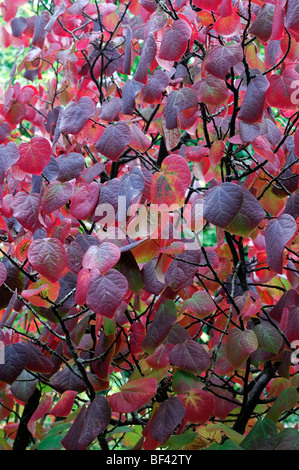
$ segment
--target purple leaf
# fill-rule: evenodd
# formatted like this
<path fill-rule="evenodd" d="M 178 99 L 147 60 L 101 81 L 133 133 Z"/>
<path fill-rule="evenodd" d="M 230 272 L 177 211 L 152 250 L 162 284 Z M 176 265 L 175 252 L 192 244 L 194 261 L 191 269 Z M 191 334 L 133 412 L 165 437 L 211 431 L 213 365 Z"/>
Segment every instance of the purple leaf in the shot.
<path fill-rule="evenodd" d="M 51 183 L 47 186 L 43 195 L 41 203 L 44 210 L 45 210 L 48 215 L 68 203 L 71 198 L 73 194 L 73 186 L 70 182 L 66 182 L 62 183 L 57 181 Z"/>
<path fill-rule="evenodd" d="M 62 112 L 62 118 L 60 124 L 60 130 L 66 133 L 71 134 L 78 134 L 84 127 L 87 123 L 89 119 L 94 113 L 96 108 L 94 103 L 92 99 L 88 96 L 84 96 L 79 100 L 78 104 L 72 101 Z"/>
<path fill-rule="evenodd" d="M 11 207 L 14 216 L 23 227 L 28 230 L 32 231 L 32 232 L 41 227 L 41 224 L 38 218 L 38 216 L 40 209 L 40 195 L 36 193 L 28 194 L 25 192 L 19 191 L 14 197 Z"/>
<path fill-rule="evenodd" d="M 134 80 L 135 80 L 144 84 L 147 84 L 148 80 L 147 75 L 148 69 L 154 60 L 155 58 L 157 48 L 155 38 L 151 32 L 148 37 L 144 42 L 142 47 L 141 54 L 137 69 L 134 75 Z"/>
<path fill-rule="evenodd" d="M 235 218 L 227 225 L 225 229 L 229 232 L 237 235 L 245 237 L 249 237 L 253 231 L 263 219 L 265 215 L 265 212 L 258 200 L 244 187 L 240 187 L 243 193 L 243 202 L 241 207 Z"/>
<path fill-rule="evenodd" d="M 220 45 L 215 45 L 209 54 L 208 54 L 205 66 L 206 71 L 217 78 L 224 79 L 226 75 L 232 67 L 236 65 L 243 60 L 243 51 L 241 45 L 236 43 L 234 44 L 229 44 L 224 46 Z"/>
<path fill-rule="evenodd" d="M 12 385 L 10 389 L 14 396 L 23 403 L 27 403 L 27 402 L 34 391 L 38 382 L 32 374 L 24 369 Z"/>
<path fill-rule="evenodd" d="M 227 182 L 214 187 L 206 193 L 204 200 L 203 216 L 206 220 L 214 225 L 224 229 L 236 216 L 242 206 L 243 200 L 243 193 L 241 187 L 233 183 Z"/>
<path fill-rule="evenodd" d="M 199 266 L 201 255 L 200 250 L 192 251 L 194 250 L 189 250 L 184 253 L 176 256 L 171 263 L 165 274 L 165 283 L 171 287 L 175 291 L 179 290 L 190 279 L 194 276 Z"/>
<path fill-rule="evenodd" d="M 175 21 L 172 27 L 168 27 L 164 30 L 162 38 L 160 51 L 158 56 L 162 59 L 170 61 L 179 61 L 187 49 L 189 38 L 190 40 L 192 30 L 188 23 L 184 19 L 180 19 Z"/>
<path fill-rule="evenodd" d="M 141 171 L 138 167 L 133 167 L 130 174 L 126 174 L 122 177 L 119 188 L 119 196 L 122 196 L 126 198 L 126 208 L 127 210 L 132 203 L 137 202 L 137 198 L 141 195 L 144 189 L 145 185 L 144 177 Z"/>
<path fill-rule="evenodd" d="M 251 80 L 249 84 L 242 103 L 238 117 L 241 120 L 252 124 L 258 122 L 262 122 L 263 118 L 265 103 L 265 93 L 269 86 L 269 83 L 266 77 L 259 73 L 255 78 Z"/>
<path fill-rule="evenodd" d="M 103 275 L 98 271 L 97 275 L 93 276 L 90 282 L 87 293 L 86 302 L 87 306 L 96 313 L 112 319 L 114 314 L 121 303 L 128 289 L 128 284 L 126 278 L 120 273 L 114 269 L 111 269 Z"/>
<path fill-rule="evenodd" d="M 51 386 L 55 389 L 60 393 L 70 390 L 76 391 L 80 393 L 86 391 L 88 387 L 86 383 L 80 378 L 80 374 L 77 369 L 74 369 L 75 372 L 67 367 L 66 367 L 54 374 L 50 381 Z"/>
<path fill-rule="evenodd" d="M 210 357 L 204 348 L 200 344 L 193 340 L 188 340 L 183 343 L 177 344 L 175 346 L 170 353 L 170 364 L 174 366 L 193 373 L 196 374 L 200 374 L 209 366 L 210 362 Z"/>
<path fill-rule="evenodd" d="M 162 304 L 159 308 L 152 322 L 149 326 L 144 340 L 142 344 L 142 347 L 147 353 L 152 354 L 156 349 L 163 341 L 167 336 L 171 329 L 173 325 L 177 320 L 177 312 L 175 303 L 171 299 Z"/>
<path fill-rule="evenodd" d="M 116 120 L 117 117 L 122 107 L 122 99 L 118 97 L 113 97 L 111 100 L 104 102 L 100 108 L 99 112 L 98 117 L 103 120 L 109 122 Z"/>
<path fill-rule="evenodd" d="M 131 139 L 131 132 L 130 127 L 127 123 L 123 121 L 119 121 L 114 125 L 109 125 L 105 130 L 101 137 L 95 146 L 98 151 L 105 156 L 113 161 L 117 161 L 118 158 L 124 150 L 126 146 L 130 143 Z"/>
<path fill-rule="evenodd" d="M 169 84 L 169 77 L 167 73 L 160 69 L 154 71 L 153 75 L 148 78 L 148 84 L 143 86 L 141 92 L 143 101 L 147 103 L 152 104 L 159 103 L 162 97 L 162 93 Z"/>
<path fill-rule="evenodd" d="M 61 182 L 69 181 L 73 179 L 77 178 L 83 173 L 85 160 L 82 154 L 73 152 L 66 155 L 60 155 L 56 160 L 58 164 L 59 168 L 59 174 L 57 179 Z"/>
<path fill-rule="evenodd" d="M 78 443 L 86 448 L 92 443 L 92 442 L 106 427 L 109 423 L 111 416 L 111 409 L 108 401 L 103 395 L 98 395 L 88 407 L 87 412 L 85 416 L 84 423 Z"/>
<path fill-rule="evenodd" d="M 39 349 L 30 342 L 29 341 L 25 344 L 27 345 L 28 357 L 26 368 L 27 369 L 33 372 L 38 372 L 44 374 L 52 373 L 51 372 L 53 368 L 53 364 Z"/>
<path fill-rule="evenodd" d="M 248 31 L 251 35 L 256 36 L 264 43 L 268 42 L 270 38 L 272 33 L 273 21 L 275 6 L 269 3 L 265 3 L 260 10 Z"/>
<path fill-rule="evenodd" d="M 85 445 L 79 442 L 81 434 L 86 418 L 87 414 L 87 410 L 86 405 L 83 405 L 79 413 L 68 431 L 61 441 L 61 443 L 65 448 L 67 450 L 86 450 Z"/>
<path fill-rule="evenodd" d="M 162 402 L 154 416 L 152 420 L 150 432 L 152 437 L 158 442 L 164 446 L 167 441 L 172 433 L 184 418 L 186 412 L 185 408 L 179 398 L 174 396 Z"/>
<path fill-rule="evenodd" d="M 46 37 L 48 33 L 45 29 L 51 18 L 49 11 L 43 10 L 39 16 L 37 16 L 35 23 L 34 32 L 31 44 L 31 46 L 35 46 L 41 49 L 43 49 L 44 42 Z"/>
<path fill-rule="evenodd" d="M 128 79 L 122 89 L 122 106 L 121 110 L 122 114 L 132 115 L 134 113 L 135 105 L 135 99 L 142 87 L 141 83 L 136 81 L 133 79 Z"/>
<path fill-rule="evenodd" d="M 167 129 L 174 129 L 178 127 L 177 118 L 178 114 L 183 111 L 191 108 L 195 108 L 194 111 L 195 113 L 197 104 L 198 104 L 196 95 L 193 89 L 189 88 L 181 88 L 183 89 L 175 90 L 171 91 L 167 99 L 164 113 L 166 121 L 166 125 Z"/>
<path fill-rule="evenodd" d="M 294 235 L 296 233 L 297 227 L 296 222 L 292 216 L 288 214 L 284 214 L 280 216 L 280 218 L 275 220 L 271 220 L 268 224 L 265 233 L 265 237 L 267 258 L 267 262 L 270 268 L 278 273 L 282 274 L 283 270 L 283 251 L 286 244 Z"/>
<path fill-rule="evenodd" d="M 28 351 L 25 343 L 13 343 L 5 346 L 4 351 L 4 364 L 0 364 L 0 380 L 6 383 L 11 385 L 17 378 L 25 368 L 27 364 L 28 358 Z"/>
<path fill-rule="evenodd" d="M 299 217 L 299 191 L 294 192 L 296 193 L 290 195 L 286 202 L 285 208 L 283 213 L 291 215 L 295 220 Z"/>
<path fill-rule="evenodd" d="M 131 67 L 131 54 L 132 56 L 131 50 L 132 30 L 128 25 L 126 29 L 126 34 L 125 39 L 126 37 L 125 47 L 125 51 L 123 69 L 123 74 L 130 75 Z"/>

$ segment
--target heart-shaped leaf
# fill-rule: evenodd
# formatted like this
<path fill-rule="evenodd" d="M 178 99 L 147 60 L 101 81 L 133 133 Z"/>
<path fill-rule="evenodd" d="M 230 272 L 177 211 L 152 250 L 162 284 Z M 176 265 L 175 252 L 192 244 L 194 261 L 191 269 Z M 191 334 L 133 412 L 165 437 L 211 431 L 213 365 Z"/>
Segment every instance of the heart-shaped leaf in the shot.
<path fill-rule="evenodd" d="M 99 314 L 112 319 L 117 309 L 120 305 L 128 289 L 128 283 L 125 277 L 120 273 L 114 269 L 110 269 L 104 275 L 99 272 L 94 276 L 92 278 L 89 284 L 86 299 L 86 303 L 90 309 Z"/>
<path fill-rule="evenodd" d="M 102 154 L 113 161 L 116 161 L 121 154 L 124 150 L 131 140 L 131 133 L 130 126 L 124 121 L 120 121 L 113 125 L 109 125 L 105 130 L 98 142 L 95 145 L 97 150 Z"/>
<path fill-rule="evenodd" d="M 181 400 L 186 410 L 186 413 L 184 419 L 192 423 L 201 424 L 201 425 L 206 423 L 212 415 L 214 410 L 215 405 L 215 401 L 214 396 L 210 393 L 206 391 L 198 389 L 191 389 L 188 393 L 179 395 L 179 399 Z"/>
<path fill-rule="evenodd" d="M 193 373 L 196 374 L 200 374 L 209 366 L 210 362 L 210 357 L 204 348 L 200 344 L 193 340 L 188 340 L 183 343 L 176 344 L 170 353 L 170 363 L 174 366 Z"/>
<path fill-rule="evenodd" d="M 141 378 L 143 379 L 130 380 L 124 385 L 120 387 L 120 392 L 108 396 L 109 403 L 113 411 L 120 413 L 129 413 L 135 411 L 142 406 L 149 402 L 154 395 L 156 394 L 157 390 L 157 380 L 154 378 Z"/>
<path fill-rule="evenodd" d="M 83 269 L 84 268 L 92 269 L 95 268 L 99 269 L 100 273 L 102 274 L 114 267 L 120 258 L 121 253 L 120 249 L 116 244 L 108 242 L 104 242 L 99 246 L 91 246 L 84 255 L 82 262 Z"/>
<path fill-rule="evenodd" d="M 180 208 L 183 206 L 185 198 L 185 194 L 191 182 L 191 172 L 187 163 L 186 160 L 178 155 L 168 155 L 163 161 L 161 167 L 161 172 L 154 173 L 151 184 L 151 199 L 153 204 L 166 204 L 170 206 L 173 204 L 178 204 Z"/>
<path fill-rule="evenodd" d="M 62 112 L 62 118 L 60 124 L 60 130 L 68 134 L 78 134 L 84 127 L 87 123 L 90 117 L 92 117 L 95 111 L 95 105 L 93 101 L 90 97 L 84 96 L 78 101 L 78 104 L 72 101 Z"/>
<path fill-rule="evenodd" d="M 44 239 L 38 239 L 33 241 L 30 246 L 28 252 L 28 259 L 33 268 L 50 281 L 54 283 L 58 281 L 67 264 L 67 255 L 63 245 L 58 239 L 52 238 L 46 238 Z"/>
<path fill-rule="evenodd" d="M 17 163 L 20 169 L 26 173 L 29 173 L 35 175 L 40 175 L 48 164 L 50 162 L 52 150 L 51 145 L 47 139 L 43 137 L 33 137 L 29 143 L 24 143 L 20 144 L 18 148 L 20 156 Z"/>
<path fill-rule="evenodd" d="M 243 193 L 240 187 L 236 184 L 227 182 L 213 188 L 206 193 L 204 200 L 203 216 L 209 222 L 221 228 L 225 229 L 237 214 L 242 206 L 243 200 Z"/>
<path fill-rule="evenodd" d="M 73 185 L 69 182 L 61 183 L 57 181 L 53 181 L 47 186 L 42 198 L 41 205 L 48 215 L 68 203 L 71 198 L 73 194 Z"/>
<path fill-rule="evenodd" d="M 255 351 L 258 347 L 258 340 L 256 335 L 253 330 L 245 330 L 243 331 L 235 327 L 230 329 L 227 337 L 226 348 L 227 359 L 234 369 L 239 369 L 249 357 L 251 353 Z"/>
<path fill-rule="evenodd" d="M 243 60 L 243 51 L 241 45 L 236 43 L 231 43 L 226 45 L 217 45 L 213 47 L 211 51 L 208 55 L 205 64 L 205 68 L 207 72 L 216 77 L 220 79 L 224 79 L 229 70 Z"/>
<path fill-rule="evenodd" d="M 179 61 L 183 55 L 186 51 L 189 39 L 190 39 L 192 30 L 188 23 L 183 19 L 179 19 L 174 22 L 173 26 L 165 29 L 162 38 L 159 56 L 162 59 L 170 61 Z"/>

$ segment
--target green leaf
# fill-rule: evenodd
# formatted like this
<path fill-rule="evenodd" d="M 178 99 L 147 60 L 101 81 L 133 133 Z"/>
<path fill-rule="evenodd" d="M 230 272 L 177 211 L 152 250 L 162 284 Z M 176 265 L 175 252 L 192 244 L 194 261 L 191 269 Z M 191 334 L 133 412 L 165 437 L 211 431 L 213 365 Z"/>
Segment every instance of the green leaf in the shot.
<path fill-rule="evenodd" d="M 214 443 L 213 445 L 206 449 L 203 450 L 221 450 L 219 451 L 226 450 L 243 450 L 240 446 L 236 444 L 232 441 L 228 439 L 222 444 Z"/>
<path fill-rule="evenodd" d="M 296 429 L 292 428 L 285 428 L 279 433 L 278 440 L 278 444 L 275 449 L 276 450 L 299 450 L 299 433 Z"/>
<path fill-rule="evenodd" d="M 282 391 L 275 401 L 273 405 L 267 414 L 267 418 L 273 420 L 271 421 L 277 422 L 280 416 L 284 411 L 289 410 L 293 407 L 298 403 L 299 396 L 297 391 L 294 387 L 287 389 Z"/>
<path fill-rule="evenodd" d="M 268 322 L 263 322 L 255 326 L 254 331 L 258 339 L 259 347 L 264 351 L 268 351 L 275 354 L 278 354 L 283 344 L 283 339 L 277 329 Z"/>
<path fill-rule="evenodd" d="M 168 450 L 176 450 L 180 449 L 185 445 L 192 443 L 196 438 L 199 434 L 192 432 L 191 430 L 183 434 L 171 436 L 168 440 L 165 445 L 166 446 Z"/>
<path fill-rule="evenodd" d="M 272 450 L 276 447 L 278 440 L 278 433 L 277 428 L 274 422 L 270 418 L 265 418 L 265 419 L 257 421 L 251 430 L 245 438 L 240 445 L 243 449 L 248 450 Z"/>

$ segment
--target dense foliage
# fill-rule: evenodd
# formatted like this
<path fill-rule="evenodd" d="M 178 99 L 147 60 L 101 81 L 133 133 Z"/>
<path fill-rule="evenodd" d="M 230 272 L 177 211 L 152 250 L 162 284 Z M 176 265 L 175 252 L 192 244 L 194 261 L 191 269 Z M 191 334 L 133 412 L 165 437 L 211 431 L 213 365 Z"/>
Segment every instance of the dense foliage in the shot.
<path fill-rule="evenodd" d="M 62 0 L 44 1 L 4 0 L 0 5 L 3 19 L 0 37 L 3 56 L 13 57 L 7 82 L 3 88 L 0 107 L 0 341 L 0 449 L 10 449 L 146 449 L 299 449 L 298 414 L 299 360 L 299 235 L 297 221 L 299 214 L 298 164 L 299 160 L 299 7 L 298 0 Z"/>

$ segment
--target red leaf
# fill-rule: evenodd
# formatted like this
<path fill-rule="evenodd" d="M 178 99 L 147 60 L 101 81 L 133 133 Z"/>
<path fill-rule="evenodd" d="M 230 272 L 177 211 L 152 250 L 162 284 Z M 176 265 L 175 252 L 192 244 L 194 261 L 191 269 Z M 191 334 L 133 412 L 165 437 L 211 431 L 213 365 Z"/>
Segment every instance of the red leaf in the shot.
<path fill-rule="evenodd" d="M 206 79 L 201 80 L 195 83 L 192 88 L 195 90 L 199 102 L 203 102 L 217 107 L 224 103 L 229 97 L 229 91 L 224 81 L 215 77 L 208 75 Z"/>
<path fill-rule="evenodd" d="M 161 172 L 154 173 L 151 184 L 151 200 L 153 204 L 160 204 L 164 203 L 170 206 L 177 203 L 180 207 L 184 205 L 185 194 L 191 182 L 191 172 L 185 159 L 177 155 L 168 155 L 163 161 L 161 167 Z"/>
<path fill-rule="evenodd" d="M 62 244 L 58 239 L 50 238 L 38 239 L 32 242 L 29 248 L 28 255 L 28 259 L 31 265 L 43 276 L 50 281 L 54 283 L 58 281 L 67 264 L 67 256 L 64 248 Z"/>
<path fill-rule="evenodd" d="M 215 402 L 214 396 L 210 393 L 206 391 L 198 389 L 191 389 L 188 393 L 179 395 L 178 397 L 182 402 L 186 410 L 186 413 L 184 419 L 189 422 L 202 425 L 206 423 L 212 415 L 214 410 Z"/>
<path fill-rule="evenodd" d="M 68 182 L 61 183 L 57 181 L 53 181 L 46 188 L 44 194 L 43 194 L 41 203 L 44 210 L 45 210 L 48 215 L 68 203 L 71 198 L 73 194 L 73 187 L 72 183 Z"/>
<path fill-rule="evenodd" d="M 20 157 L 17 163 L 20 169 L 26 173 L 37 175 L 41 174 L 50 161 L 52 152 L 51 145 L 48 140 L 42 137 L 33 137 L 29 143 L 23 143 L 19 145 L 18 150 L 19 148 Z"/>
<path fill-rule="evenodd" d="M 120 413 L 130 413 L 136 410 L 150 401 L 152 397 L 156 394 L 157 390 L 157 380 L 154 378 L 143 378 L 141 379 L 131 380 L 124 385 L 120 387 L 120 392 L 113 394 L 108 397 L 109 402 L 113 411 Z"/>
<path fill-rule="evenodd" d="M 285 69 L 281 75 L 273 74 L 269 77 L 269 81 L 270 85 L 266 93 L 266 100 L 269 106 L 284 110 L 297 110 L 298 104 L 296 97 L 296 87 L 295 90 L 293 84 L 299 82 L 299 73 L 292 69 Z"/>
<path fill-rule="evenodd" d="M 43 398 L 42 399 L 37 408 L 29 420 L 27 426 L 28 430 L 34 435 L 36 431 L 36 422 L 48 413 L 49 410 L 52 404 L 52 399 L 51 397 L 44 394 Z"/>
<path fill-rule="evenodd" d="M 144 351 L 141 345 L 146 335 L 146 330 L 144 325 L 139 321 L 132 324 L 130 328 L 130 350 L 131 354 L 135 355 L 143 352 Z"/>
<path fill-rule="evenodd" d="M 103 274 L 110 269 L 114 267 L 117 262 L 119 261 L 121 253 L 120 248 L 116 244 L 108 242 L 104 242 L 99 246 L 91 246 L 84 255 L 82 262 L 83 269 L 84 268 L 92 269 L 95 268 L 99 269 L 100 273 Z"/>
<path fill-rule="evenodd" d="M 221 4 L 222 0 L 192 0 L 192 3 L 196 6 L 204 10 L 213 11 L 217 11 L 219 8 Z"/>
<path fill-rule="evenodd" d="M 258 340 L 255 334 L 252 330 L 245 330 L 243 331 L 234 327 L 230 329 L 227 337 L 226 348 L 226 352 L 227 358 L 229 362 L 232 366 L 236 370 L 240 368 L 248 358 L 251 353 L 255 351 L 258 347 Z"/>
<path fill-rule="evenodd" d="M 80 186 L 76 193 L 74 195 L 71 202 L 70 208 L 70 212 L 72 216 L 78 219 L 85 220 L 92 214 L 98 202 L 99 195 L 100 189 L 98 182 L 92 182 L 89 184 Z"/>
<path fill-rule="evenodd" d="M 205 291 L 198 291 L 193 294 L 192 297 L 184 301 L 182 305 L 181 312 L 182 313 L 189 311 L 196 315 L 198 318 L 202 319 L 208 316 L 213 313 L 217 309 L 209 293 Z"/>
<path fill-rule="evenodd" d="M 49 414 L 50 414 L 57 417 L 66 417 L 71 413 L 72 409 L 77 393 L 76 391 L 69 390 L 61 394 L 60 399 L 56 405 L 52 408 Z"/>

